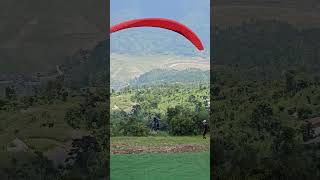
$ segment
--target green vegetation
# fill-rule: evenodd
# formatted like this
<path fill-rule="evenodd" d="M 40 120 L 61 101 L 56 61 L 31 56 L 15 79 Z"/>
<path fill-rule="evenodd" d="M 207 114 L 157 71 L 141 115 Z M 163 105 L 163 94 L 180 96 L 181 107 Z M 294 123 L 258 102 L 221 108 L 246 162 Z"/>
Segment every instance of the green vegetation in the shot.
<path fill-rule="evenodd" d="M 203 71 L 199 69 L 195 69 L 191 68 L 192 69 L 181 70 L 181 71 L 170 69 L 155 69 L 149 72 L 145 73 L 138 78 L 134 80 L 130 83 L 130 86 L 134 87 L 138 86 L 139 87 L 146 85 L 145 86 L 167 84 L 177 83 L 190 84 L 208 84 L 210 80 L 210 76 L 209 71 Z"/>
<path fill-rule="evenodd" d="M 210 156 L 209 152 L 202 152 L 198 153 L 186 153 L 164 154 L 122 155 L 112 155 L 111 158 L 112 165 L 111 168 L 111 180 L 122 180 L 126 179 L 131 180 L 159 180 L 163 179 L 170 180 L 206 180 L 210 179 L 210 169 L 209 164 Z"/>
<path fill-rule="evenodd" d="M 132 180 L 149 179 L 153 180 L 162 179 L 192 179 L 207 180 L 210 178 L 209 161 L 209 145 L 210 139 L 204 139 L 200 136 L 202 129 L 202 120 L 206 119 L 209 120 L 209 72 L 196 69 L 191 69 L 182 71 L 170 70 L 161 70 L 157 69 L 144 74 L 132 81 L 131 86 L 125 88 L 120 91 L 113 91 L 111 95 L 111 112 L 110 116 L 111 124 L 111 178 L 115 180 L 131 179 Z M 160 117 L 160 131 L 155 135 L 152 130 L 152 121 L 155 116 Z"/>
<path fill-rule="evenodd" d="M 211 108 L 210 127 L 214 170 L 213 175 L 222 180 L 241 178 L 251 180 L 286 179 L 301 179 L 316 180 L 320 178 L 320 155 L 319 138 L 314 129 L 306 120 L 311 118 L 320 117 L 320 77 L 319 54 L 320 48 L 319 29 L 307 29 L 299 30 L 288 24 L 275 21 L 252 21 L 230 28 L 218 30 L 215 53 L 215 70 L 211 75 L 210 97 L 213 103 L 209 105 L 209 86 L 205 83 L 194 83 L 191 76 L 203 74 L 203 82 L 207 79 L 207 72 L 188 70 L 181 72 L 156 70 L 143 75 L 139 79 L 133 80 L 135 87 L 127 87 L 119 91 L 112 91 L 110 108 L 107 101 L 109 91 L 105 83 L 109 73 L 104 69 L 107 43 L 102 43 L 90 54 L 87 61 L 77 61 L 81 65 L 64 64 L 62 68 L 69 78 L 59 77 L 32 97 L 20 97 L 13 89 L 7 88 L 5 97 L 0 99 L 0 146 L 1 168 L 0 175 L 4 179 L 44 179 L 103 179 L 108 151 L 108 118 L 112 119 L 110 126 L 112 161 L 112 170 L 114 178 L 125 179 L 141 179 L 169 175 L 165 179 L 175 178 L 208 179 L 209 161 L 208 150 L 209 140 L 200 140 L 201 124 L 202 119 L 209 119 L 209 108 Z M 59 147 L 66 150 L 71 155 L 64 166 L 55 167 L 55 162 L 49 159 L 48 153 Z M 28 150 L 17 153 L 8 151 L 9 146 L 16 137 L 28 146 Z M 159 134 L 155 135 L 150 132 L 151 121 L 154 116 L 159 116 L 161 120 Z M 151 152 L 124 156 L 122 152 L 140 151 Z M 168 154 L 160 153 L 170 151 L 181 152 L 190 147 L 188 153 Z M 181 76 L 185 73 L 192 80 L 182 81 Z M 200 147 L 197 152 L 189 153 L 196 147 Z M 149 166 L 156 162 L 156 166 Z"/>
<path fill-rule="evenodd" d="M 5 179 L 23 179 L 26 177 L 33 179 L 40 180 L 46 177 L 46 179 L 70 179 L 71 177 L 81 179 L 93 178 L 97 179 L 105 176 L 103 169 L 106 158 L 105 155 L 107 151 L 106 141 L 108 134 L 105 124 L 107 119 L 105 116 L 106 112 L 100 109 L 106 109 L 106 106 L 100 101 L 95 99 L 97 96 L 92 93 L 78 97 L 69 97 L 66 101 L 55 98 L 46 97 L 46 91 L 45 93 L 33 98 L 36 100 L 32 106 L 24 104 L 21 109 L 18 105 L 24 102 L 19 98 L 5 105 L 3 110 L 0 111 L 0 118 L 1 122 L 0 127 L 1 156 L 3 160 L 0 164 L 0 175 Z M 51 153 L 56 152 L 58 156 L 64 157 L 56 148 L 62 149 L 69 153 L 73 163 L 65 162 L 48 155 Z M 26 144 L 26 149 L 17 149 L 17 152 L 8 150 L 9 147 L 16 148 L 20 145 L 10 145 L 16 138 L 22 143 Z M 80 113 L 68 113 L 72 110 L 82 111 Z M 70 122 L 70 118 L 77 123 L 76 127 Z M 86 107 L 85 111 L 80 107 Z M 81 171 L 80 175 L 78 171 Z"/>
<path fill-rule="evenodd" d="M 250 0 L 241 1 L 227 0 L 216 2 L 216 5 L 212 7 L 212 11 L 215 12 L 215 16 L 218 24 L 224 27 L 235 26 L 240 25 L 244 21 L 254 18 L 255 19 L 263 20 L 270 19 L 276 19 L 280 21 L 287 22 L 294 25 L 298 28 L 308 28 L 319 27 L 318 12 L 314 5 L 318 2 L 315 0 L 311 0 L 306 3 L 300 0 L 283 0 L 279 1 L 261 0 L 258 1 Z M 305 20 L 308 19 L 308 21 Z"/>
<path fill-rule="evenodd" d="M 57 75 L 55 79 L 51 80 L 36 90 L 34 95 L 30 96 L 23 96 L 12 87 L 6 88 L 5 97 L 0 97 L 0 155 L 2 160 L 0 163 L 0 177 L 5 180 L 14 179 L 18 180 L 26 179 L 41 180 L 46 179 L 50 180 L 91 179 L 106 179 L 105 169 L 108 158 L 109 151 L 108 144 L 109 129 L 107 125 L 109 115 L 107 97 L 109 89 L 106 86 L 105 60 L 106 56 L 105 52 L 106 44 L 101 42 L 93 51 L 88 54 L 87 61 L 82 61 L 79 65 L 72 69 L 67 62 L 61 67 L 67 75 L 63 74 Z"/>
<path fill-rule="evenodd" d="M 205 119 L 209 120 L 209 90 L 208 85 L 182 84 L 169 84 L 165 85 L 150 86 L 142 88 L 127 88 L 119 92 L 112 93 L 111 100 L 111 136 L 145 136 L 149 135 L 153 117 L 157 115 L 161 118 L 160 130 L 168 133 L 172 135 L 197 135 L 201 133 L 201 122 Z M 132 104 L 131 109 L 128 109 L 128 104 Z"/>
<path fill-rule="evenodd" d="M 218 64 L 212 77 L 211 96 L 213 103 L 211 107 L 211 126 L 213 149 L 213 159 L 215 169 L 213 173 L 218 179 L 235 179 L 239 178 L 251 180 L 284 179 L 319 179 L 320 175 L 319 162 L 319 144 L 308 142 L 314 135 L 310 126 L 305 120 L 311 118 L 320 116 L 319 94 L 320 94 L 318 53 L 320 47 L 318 29 L 306 30 L 299 30 L 288 24 L 275 21 L 244 22 L 241 26 L 221 30 L 217 36 L 218 42 L 215 50 Z"/>

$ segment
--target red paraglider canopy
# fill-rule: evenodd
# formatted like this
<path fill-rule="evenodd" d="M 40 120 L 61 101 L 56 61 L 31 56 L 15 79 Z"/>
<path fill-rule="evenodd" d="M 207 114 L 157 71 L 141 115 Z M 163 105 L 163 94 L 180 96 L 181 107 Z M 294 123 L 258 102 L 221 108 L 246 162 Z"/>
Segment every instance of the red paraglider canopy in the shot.
<path fill-rule="evenodd" d="M 182 35 L 190 41 L 199 50 L 203 50 L 204 48 L 202 43 L 199 37 L 190 29 L 186 26 L 176 21 L 168 19 L 160 18 L 145 18 L 141 19 L 137 19 L 126 21 L 116 25 L 112 26 L 109 33 L 113 33 L 124 29 L 136 27 L 157 27 L 166 29 L 177 32 L 178 33 Z"/>

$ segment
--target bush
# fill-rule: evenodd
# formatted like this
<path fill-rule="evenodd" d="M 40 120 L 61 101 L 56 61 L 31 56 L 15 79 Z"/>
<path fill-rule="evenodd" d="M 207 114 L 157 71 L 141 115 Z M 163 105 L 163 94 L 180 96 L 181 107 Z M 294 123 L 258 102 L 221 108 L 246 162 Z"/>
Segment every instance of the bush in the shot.
<path fill-rule="evenodd" d="M 124 121 L 121 121 L 119 124 L 119 128 L 115 128 L 120 130 L 119 131 L 118 133 L 117 133 L 113 131 L 113 134 L 117 134 L 125 136 L 147 136 L 149 133 L 149 129 L 142 123 L 138 121 L 133 117 L 129 117 L 129 119 Z"/>
<path fill-rule="evenodd" d="M 81 123 L 83 123 L 84 119 L 84 118 L 81 112 L 78 108 L 72 108 L 68 109 L 65 115 L 64 119 L 67 123 L 67 124 L 73 128 L 80 128 Z"/>
<path fill-rule="evenodd" d="M 195 135 L 199 133 L 199 132 L 196 127 L 197 127 L 196 123 L 194 121 L 191 116 L 185 116 L 179 115 L 173 118 L 169 121 L 170 127 L 170 133 L 173 135 Z"/>
<path fill-rule="evenodd" d="M 199 119 L 199 115 L 187 109 L 180 106 L 176 106 L 175 108 L 169 108 L 168 111 L 168 117 L 169 133 L 173 135 L 196 135 L 200 133 L 201 131 L 201 119 Z"/>

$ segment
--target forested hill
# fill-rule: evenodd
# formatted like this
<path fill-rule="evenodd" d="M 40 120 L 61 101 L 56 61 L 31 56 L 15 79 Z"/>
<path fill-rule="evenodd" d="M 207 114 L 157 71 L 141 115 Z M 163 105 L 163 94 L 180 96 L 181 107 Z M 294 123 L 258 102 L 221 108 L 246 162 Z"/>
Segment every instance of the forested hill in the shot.
<path fill-rule="evenodd" d="M 108 65 L 110 60 L 109 55 L 109 44 L 106 40 L 98 43 L 92 51 L 86 50 L 81 50 L 65 61 L 61 66 L 62 71 L 65 73 L 65 82 L 67 86 L 72 87 L 98 86 L 106 86 L 108 82 L 109 74 L 109 69 Z"/>
<path fill-rule="evenodd" d="M 209 71 L 205 71 L 198 69 L 189 69 L 178 71 L 180 70 L 168 69 L 155 69 L 151 71 L 146 73 L 131 81 L 130 84 L 132 86 L 156 85 L 164 84 L 181 83 L 201 84 L 205 84 L 209 83 L 210 79 L 210 73 Z"/>
<path fill-rule="evenodd" d="M 246 71 L 255 72 L 259 74 L 263 73 L 270 77 L 279 77 L 284 69 L 300 67 L 312 72 L 319 72 L 320 66 L 319 59 L 320 41 L 319 37 L 320 29 L 306 29 L 300 30 L 289 24 L 276 21 L 251 21 L 238 26 L 222 30 L 218 28 L 214 48 L 215 62 L 220 65 L 226 65 L 236 67 L 244 67 Z"/>

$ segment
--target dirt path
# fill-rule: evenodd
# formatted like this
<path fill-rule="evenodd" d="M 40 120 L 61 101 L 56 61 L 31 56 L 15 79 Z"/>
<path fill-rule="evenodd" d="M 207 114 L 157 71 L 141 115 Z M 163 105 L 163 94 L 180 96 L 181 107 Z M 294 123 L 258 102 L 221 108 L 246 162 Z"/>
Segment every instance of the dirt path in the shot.
<path fill-rule="evenodd" d="M 121 145 L 111 145 L 111 154 L 130 154 L 149 153 L 174 153 L 193 152 L 198 152 L 207 151 L 209 150 L 209 146 L 196 144 L 184 144 L 184 145 L 164 146 L 155 147 L 141 146 L 134 146 L 130 147 Z"/>

